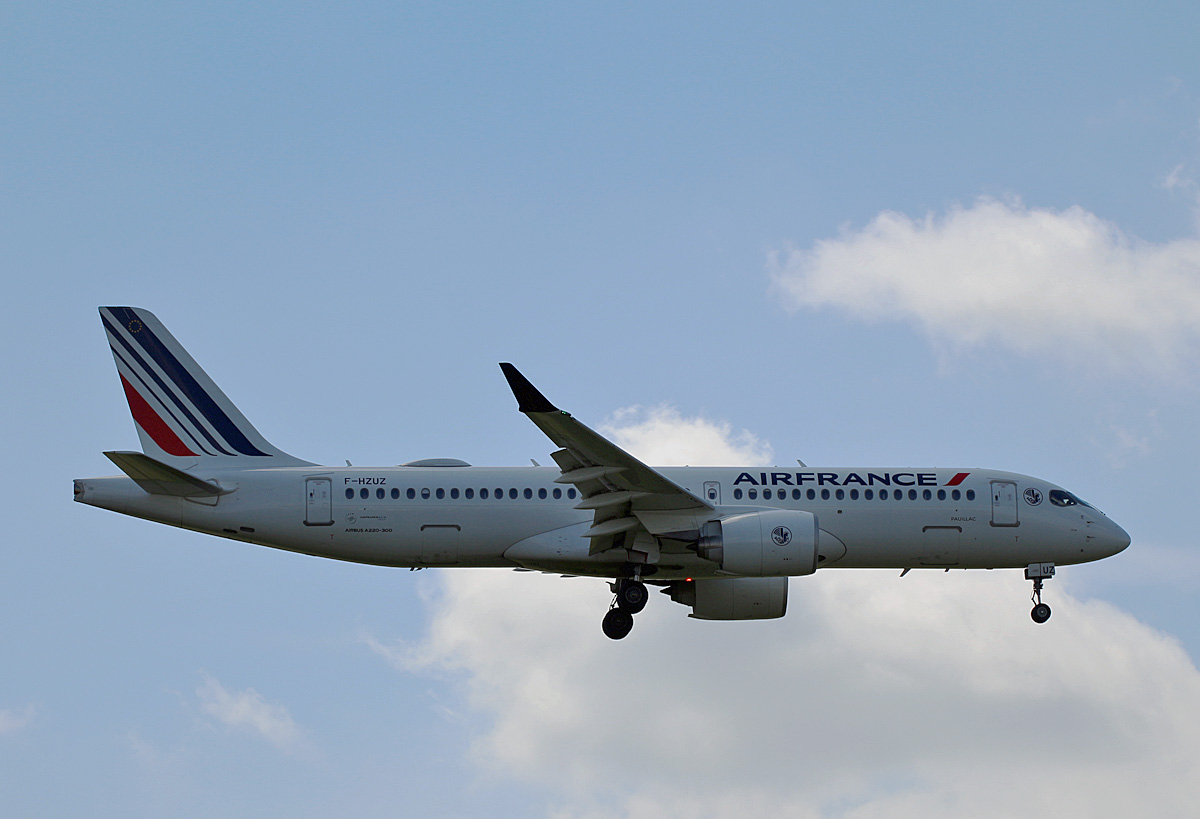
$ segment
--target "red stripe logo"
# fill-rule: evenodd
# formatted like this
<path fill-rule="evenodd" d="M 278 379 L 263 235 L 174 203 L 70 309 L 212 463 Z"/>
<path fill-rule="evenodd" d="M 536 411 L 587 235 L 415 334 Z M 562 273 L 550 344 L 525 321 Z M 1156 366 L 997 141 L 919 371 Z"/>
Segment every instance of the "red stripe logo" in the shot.
<path fill-rule="evenodd" d="M 969 473 L 958 473 L 945 484 L 947 486 L 958 486 L 971 474 Z"/>
<path fill-rule="evenodd" d="M 135 421 L 154 441 L 167 454 L 175 456 L 195 456 L 163 420 L 122 375 L 121 380 L 131 412 Z"/>

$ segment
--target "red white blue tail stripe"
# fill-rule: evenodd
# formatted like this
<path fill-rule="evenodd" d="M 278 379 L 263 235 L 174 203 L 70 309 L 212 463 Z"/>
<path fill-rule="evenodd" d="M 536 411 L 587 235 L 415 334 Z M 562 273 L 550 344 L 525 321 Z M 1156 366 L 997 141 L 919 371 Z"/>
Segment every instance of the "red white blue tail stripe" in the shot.
<path fill-rule="evenodd" d="M 147 454 L 180 458 L 291 458 L 268 444 L 257 431 L 150 311 L 128 307 L 101 307 L 100 312 L 128 403 Z"/>

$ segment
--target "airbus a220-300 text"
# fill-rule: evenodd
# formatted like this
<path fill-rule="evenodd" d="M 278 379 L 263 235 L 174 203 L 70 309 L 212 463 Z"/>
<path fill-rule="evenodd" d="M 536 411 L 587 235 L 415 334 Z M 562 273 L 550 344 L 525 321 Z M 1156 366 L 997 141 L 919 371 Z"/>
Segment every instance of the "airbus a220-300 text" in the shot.
<path fill-rule="evenodd" d="M 984 468 L 652 468 L 555 406 L 511 364 L 500 365 L 521 411 L 553 441 L 555 467 L 475 467 L 454 459 L 421 460 L 395 467 L 320 466 L 283 453 L 262 436 L 151 312 L 129 306 L 99 309 L 143 450 L 104 452 L 124 475 L 75 480 L 74 500 L 125 514 L 230 539 L 316 556 L 393 567 L 502 567 L 609 579 L 614 598 L 603 620 L 603 632 L 613 640 L 627 636 L 654 586 L 702 620 L 750 620 L 782 617 L 786 610 L 789 579 L 833 568 L 1023 569 L 1034 585 L 1032 619 L 1047 621 L 1051 608 L 1041 601 L 1042 584 L 1059 566 L 1098 560 L 1122 551 L 1131 541 L 1121 527 L 1067 490 L 1036 477 Z"/>

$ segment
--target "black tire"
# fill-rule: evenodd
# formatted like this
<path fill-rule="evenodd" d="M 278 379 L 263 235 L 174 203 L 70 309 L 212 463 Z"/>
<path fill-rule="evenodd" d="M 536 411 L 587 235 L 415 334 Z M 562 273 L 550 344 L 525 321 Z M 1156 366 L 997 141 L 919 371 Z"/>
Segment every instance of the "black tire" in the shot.
<path fill-rule="evenodd" d="M 644 609 L 648 601 L 648 591 L 645 585 L 638 581 L 626 580 L 619 583 L 617 595 L 618 606 L 631 614 L 637 614 Z"/>
<path fill-rule="evenodd" d="M 1044 623 L 1051 617 L 1051 610 L 1050 606 L 1044 603 L 1039 603 L 1032 608 L 1031 617 L 1035 623 Z"/>
<path fill-rule="evenodd" d="M 609 610 L 604 617 L 602 627 L 604 634 L 611 639 L 618 640 L 622 639 L 630 633 L 634 623 L 633 615 L 629 612 L 618 607 Z"/>

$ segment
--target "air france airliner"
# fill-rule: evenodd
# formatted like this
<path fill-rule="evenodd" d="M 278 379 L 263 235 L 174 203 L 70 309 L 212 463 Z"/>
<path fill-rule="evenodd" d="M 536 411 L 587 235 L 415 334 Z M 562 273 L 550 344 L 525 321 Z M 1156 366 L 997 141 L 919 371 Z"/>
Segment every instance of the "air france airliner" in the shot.
<path fill-rule="evenodd" d="M 788 580 L 833 568 L 948 569 L 1022 569 L 1033 584 L 1031 619 L 1044 624 L 1051 610 L 1041 599 L 1043 584 L 1059 566 L 1094 561 L 1119 553 L 1131 543 L 1126 532 L 1097 509 L 1059 486 L 1031 476 L 987 469 L 900 467 L 650 467 L 557 407 L 510 363 L 499 364 L 520 409 L 554 444 L 554 467 L 476 467 L 451 458 L 420 460 L 393 467 L 322 466 L 291 456 L 268 442 L 151 312 L 137 307 L 104 307 L 99 310 L 142 450 L 104 452 L 123 475 L 74 480 L 75 501 L 193 531 L 314 556 L 392 567 L 494 567 L 608 579 L 613 598 L 601 628 L 610 639 L 625 638 L 654 587 L 707 621 L 781 618 L 787 609 Z"/>

